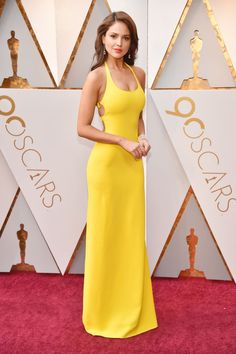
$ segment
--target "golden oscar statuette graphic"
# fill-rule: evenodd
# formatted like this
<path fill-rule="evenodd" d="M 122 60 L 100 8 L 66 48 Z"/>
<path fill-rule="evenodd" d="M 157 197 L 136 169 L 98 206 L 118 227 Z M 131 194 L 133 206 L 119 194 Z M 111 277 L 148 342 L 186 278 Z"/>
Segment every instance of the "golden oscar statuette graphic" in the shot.
<path fill-rule="evenodd" d="M 22 78 L 17 75 L 17 68 L 18 54 L 20 41 L 16 38 L 15 37 L 15 31 L 11 30 L 11 36 L 7 41 L 10 52 L 11 63 L 12 63 L 13 76 L 4 79 L 2 83 L 2 87 L 7 88 L 30 88 L 30 86 L 26 78 Z"/>
<path fill-rule="evenodd" d="M 11 271 L 25 271 L 36 272 L 34 266 L 29 264 L 25 263 L 26 251 L 26 241 L 28 237 L 28 233 L 25 229 L 24 231 L 24 224 L 20 224 L 20 229 L 21 230 L 17 231 L 17 237 L 19 241 L 21 263 L 17 264 L 12 266 Z"/>
<path fill-rule="evenodd" d="M 187 235 L 186 240 L 188 245 L 189 257 L 190 268 L 188 269 L 182 270 L 179 275 L 179 277 L 198 277 L 205 278 L 204 272 L 202 271 L 196 270 L 194 267 L 196 251 L 196 246 L 198 242 L 198 238 L 194 233 L 194 229 L 192 228 L 190 229 L 190 233 L 191 234 Z"/>
<path fill-rule="evenodd" d="M 207 79 L 200 78 L 198 75 L 199 71 L 200 53 L 202 48 L 203 42 L 203 41 L 199 36 L 199 31 L 195 29 L 194 33 L 194 37 L 190 39 L 190 46 L 192 53 L 192 55 L 193 77 L 186 79 L 182 82 L 181 89 L 187 90 L 190 89 L 209 89 L 211 88 L 209 84 Z"/>

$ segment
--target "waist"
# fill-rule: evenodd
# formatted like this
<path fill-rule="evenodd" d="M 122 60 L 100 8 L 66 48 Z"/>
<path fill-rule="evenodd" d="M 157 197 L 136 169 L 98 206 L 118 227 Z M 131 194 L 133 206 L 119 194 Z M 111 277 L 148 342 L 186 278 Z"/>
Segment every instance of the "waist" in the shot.
<path fill-rule="evenodd" d="M 138 141 L 138 126 L 139 125 L 135 124 L 132 126 L 122 126 L 118 124 L 116 125 L 109 122 L 108 123 L 104 122 L 104 127 L 103 131 L 106 133 L 107 133 L 120 136 L 130 140 L 137 141 Z"/>

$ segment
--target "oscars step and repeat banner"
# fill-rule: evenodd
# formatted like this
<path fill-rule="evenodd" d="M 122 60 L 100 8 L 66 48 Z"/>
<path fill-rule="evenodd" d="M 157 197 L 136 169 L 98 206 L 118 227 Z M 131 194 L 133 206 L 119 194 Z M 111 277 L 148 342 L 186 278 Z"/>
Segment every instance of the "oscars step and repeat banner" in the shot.
<path fill-rule="evenodd" d="M 209 279 L 234 280 L 236 275 L 235 239 L 236 219 L 236 171 L 234 165 L 235 140 L 234 135 L 236 124 L 234 114 L 236 106 L 236 49 L 233 14 L 236 9 L 235 1 L 230 0 L 225 4 L 216 0 L 162 1 L 74 0 L 68 5 L 67 1 L 8 0 L 0 2 L 0 165 L 0 268 L 0 272 L 21 271 L 56 273 L 83 273 L 86 238 L 86 215 L 87 201 L 86 164 L 93 143 L 77 136 L 76 125 L 81 89 L 92 62 L 97 27 L 105 16 L 112 11 L 124 10 L 134 18 L 138 28 L 140 45 L 137 64 L 147 71 L 147 103 L 145 109 L 146 130 L 152 147 L 150 154 L 145 160 L 146 182 L 146 240 L 151 274 L 155 276 L 180 277 L 198 277 Z M 93 124 L 102 130 L 101 121 L 95 111 Z"/>

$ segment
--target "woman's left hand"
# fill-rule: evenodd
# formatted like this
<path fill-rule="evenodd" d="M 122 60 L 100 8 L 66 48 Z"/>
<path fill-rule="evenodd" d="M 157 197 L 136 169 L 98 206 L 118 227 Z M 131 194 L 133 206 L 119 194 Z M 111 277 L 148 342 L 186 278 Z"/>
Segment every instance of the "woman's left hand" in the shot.
<path fill-rule="evenodd" d="M 143 156 L 146 156 L 151 148 L 150 144 L 149 144 L 148 140 L 144 139 L 140 139 L 139 142 L 139 143 L 141 147 L 143 152 Z"/>

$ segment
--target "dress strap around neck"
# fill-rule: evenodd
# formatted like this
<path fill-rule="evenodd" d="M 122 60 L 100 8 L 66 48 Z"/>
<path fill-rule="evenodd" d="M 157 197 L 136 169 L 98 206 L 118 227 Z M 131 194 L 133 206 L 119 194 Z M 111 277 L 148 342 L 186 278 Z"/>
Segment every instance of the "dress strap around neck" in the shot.
<path fill-rule="evenodd" d="M 125 62 L 124 62 L 126 66 L 130 69 L 133 74 L 133 76 L 134 76 L 136 81 L 139 87 L 140 86 L 141 86 L 139 81 L 133 69 L 130 65 Z"/>
<path fill-rule="evenodd" d="M 106 61 L 104 63 L 106 72 L 107 80 L 110 80 L 112 83 L 112 79 L 111 75 L 110 70 Z"/>

